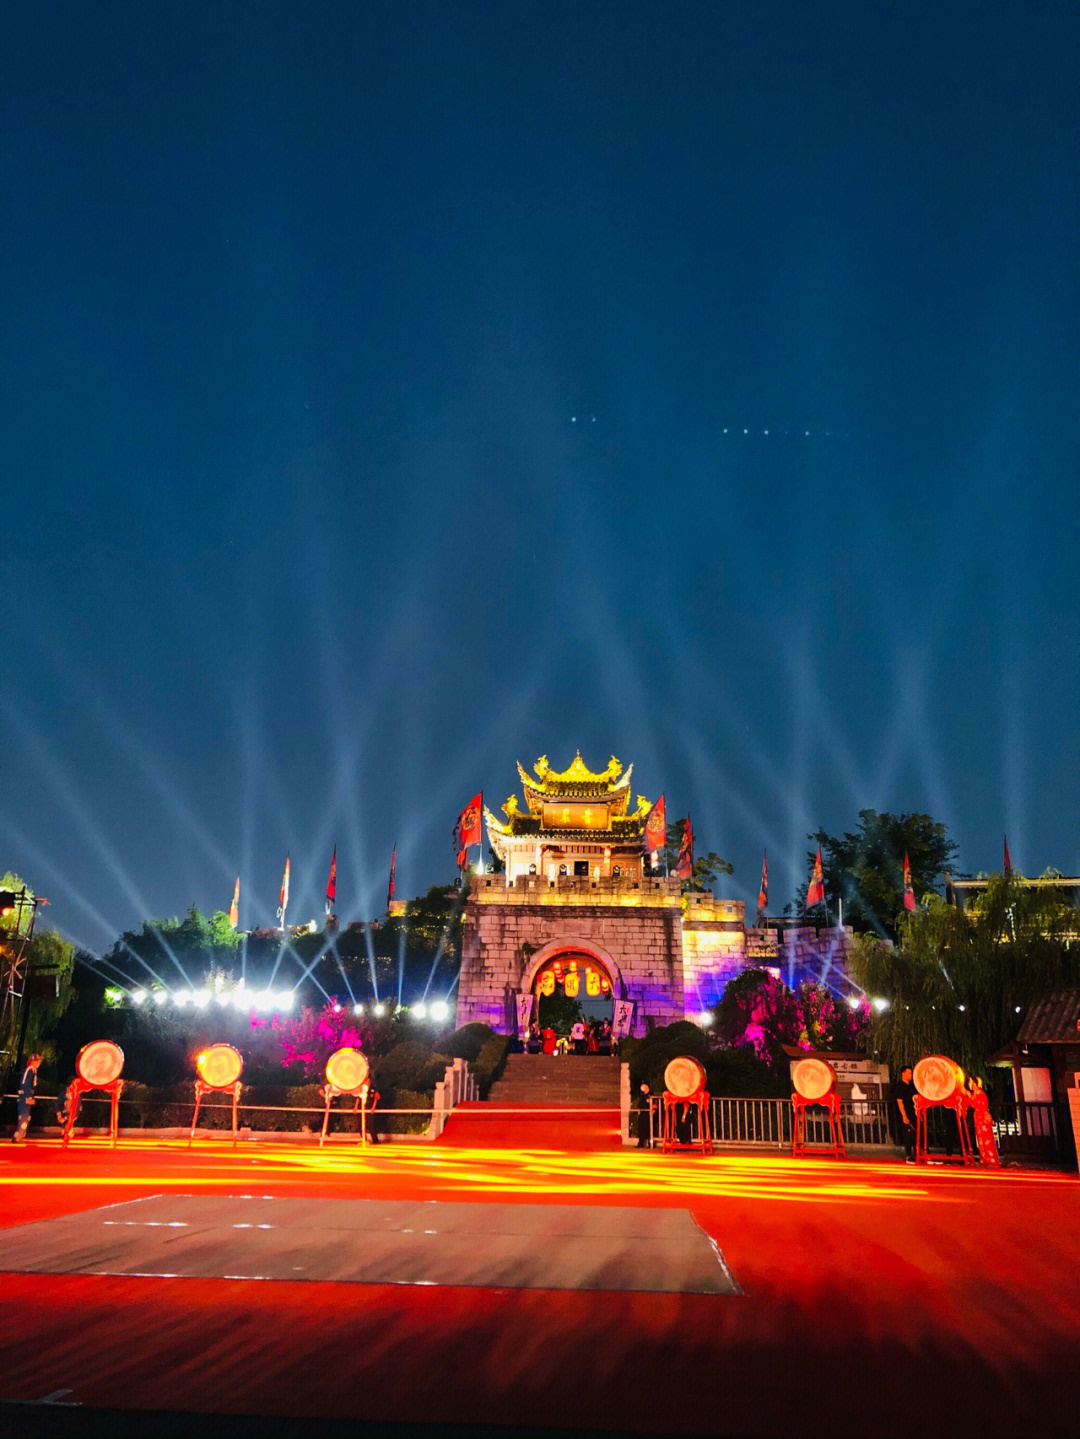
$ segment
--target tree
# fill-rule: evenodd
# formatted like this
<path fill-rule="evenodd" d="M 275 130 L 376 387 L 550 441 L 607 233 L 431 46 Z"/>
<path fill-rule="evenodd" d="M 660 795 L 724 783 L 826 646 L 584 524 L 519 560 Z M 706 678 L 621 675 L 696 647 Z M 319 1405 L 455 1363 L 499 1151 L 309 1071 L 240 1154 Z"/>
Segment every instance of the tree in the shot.
<path fill-rule="evenodd" d="M 750 1046 L 762 1061 L 771 1065 L 785 1060 L 783 1045 L 796 1045 L 808 1049 L 812 1047 L 804 1036 L 804 1018 L 795 994 L 786 985 L 767 970 L 751 968 L 746 970 L 726 984 L 717 1009 L 716 1028 L 725 1044 L 735 1047 Z"/>
<path fill-rule="evenodd" d="M 842 898 L 844 918 L 855 930 L 896 938 L 898 917 L 903 913 L 903 857 L 908 854 L 916 900 L 930 892 L 954 859 L 958 847 L 947 835 L 946 826 L 921 813 L 890 814 L 866 809 L 859 811 L 859 829 L 836 837 L 820 829 L 809 837 L 822 849 L 826 894 L 834 901 Z M 808 852 L 808 870 L 813 866 L 814 852 Z"/>
<path fill-rule="evenodd" d="M 689 889 L 697 891 L 712 890 L 719 876 L 733 874 L 733 866 L 712 850 L 703 855 L 697 854 L 695 844 L 695 856 L 692 875 L 688 883 Z M 674 874 L 683 837 L 686 817 L 669 823 L 667 827 L 666 842 L 659 861 L 668 874 Z"/>
<path fill-rule="evenodd" d="M 1025 1009 L 1045 991 L 1080 984 L 1080 947 L 1075 943 L 1076 911 L 1058 895 L 1029 888 L 1020 876 L 992 876 L 986 890 L 967 912 L 934 895 L 900 922 L 897 949 L 872 936 L 857 937 L 849 958 L 850 973 L 866 992 L 885 1004 L 870 1024 L 869 1043 L 895 1070 L 933 1052 L 950 1056 L 966 1070 L 986 1076 L 986 1059 L 1013 1039 Z"/>

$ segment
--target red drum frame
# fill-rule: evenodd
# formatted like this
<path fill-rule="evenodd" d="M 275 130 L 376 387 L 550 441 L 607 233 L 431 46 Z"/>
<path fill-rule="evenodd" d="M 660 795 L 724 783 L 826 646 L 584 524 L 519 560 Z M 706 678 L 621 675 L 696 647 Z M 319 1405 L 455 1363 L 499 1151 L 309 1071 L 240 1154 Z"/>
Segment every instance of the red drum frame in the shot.
<path fill-rule="evenodd" d="M 914 1066 L 913 1075 L 916 1091 L 914 1099 L 916 1139 L 916 1163 L 927 1163 L 929 1155 L 927 1129 L 927 1113 L 932 1108 L 941 1107 L 954 1111 L 961 1161 L 965 1166 L 975 1164 L 976 1158 L 971 1145 L 967 1124 L 967 1115 L 972 1102 L 963 1086 L 963 1072 L 955 1062 L 944 1056 L 933 1055 L 921 1060 Z M 954 1080 L 952 1092 L 938 1096 L 923 1093 L 920 1083 L 924 1084 L 941 1074 L 943 1070 L 950 1071 Z"/>
<path fill-rule="evenodd" d="M 669 1062 L 664 1075 L 665 1089 L 662 1096 L 663 1126 L 662 1152 L 667 1153 L 675 1150 L 698 1149 L 704 1154 L 713 1154 L 713 1148 L 710 1117 L 710 1097 L 705 1088 L 705 1071 L 698 1061 L 684 1055 Z M 698 1118 L 698 1138 L 689 1142 L 680 1141 L 677 1136 L 677 1109 L 680 1104 L 695 1107 Z"/>
<path fill-rule="evenodd" d="M 243 1067 L 242 1057 L 233 1046 L 221 1043 L 208 1046 L 197 1056 L 196 1063 L 199 1072 L 195 1080 L 195 1107 L 189 1138 L 189 1149 L 195 1136 L 201 1102 L 205 1094 L 215 1092 L 231 1093 L 232 1098 L 232 1134 L 234 1147 L 238 1139 L 238 1128 L 237 1119 L 239 1099 L 242 1086 L 240 1079 Z M 209 1055 L 226 1050 L 235 1056 L 236 1066 L 234 1077 L 227 1082 L 216 1083 L 203 1078 L 203 1064 Z"/>
<path fill-rule="evenodd" d="M 840 1116 L 841 1097 L 837 1088 L 835 1070 L 825 1061 L 813 1057 L 796 1062 L 792 1068 L 793 1139 L 792 1144 L 792 1157 L 805 1157 L 809 1154 L 830 1155 L 835 1158 L 846 1159 Z M 824 1107 L 828 1114 L 831 1140 L 828 1144 L 808 1148 L 806 1140 L 806 1110 L 814 1106 Z"/>
<path fill-rule="evenodd" d="M 110 1094 L 110 1121 L 109 1136 L 114 1149 L 118 1139 L 118 1106 L 125 1081 L 120 1077 L 124 1061 L 123 1051 L 113 1041 L 99 1040 L 83 1046 L 76 1057 L 76 1076 L 68 1090 L 67 1100 L 68 1106 L 63 1135 L 63 1147 L 67 1146 L 72 1136 L 79 1107 L 82 1097 L 86 1092 L 99 1091 Z M 94 1063 L 95 1057 L 101 1060 L 112 1060 L 112 1064 L 103 1069 Z M 101 1074 L 109 1072 L 114 1066 L 116 1072 L 108 1079 L 100 1078 Z"/>
<path fill-rule="evenodd" d="M 326 1063 L 326 1083 L 322 1089 L 325 1100 L 324 1118 L 319 1143 L 321 1148 L 326 1140 L 332 1100 L 339 1095 L 354 1096 L 355 1100 L 352 1112 L 361 1114 L 361 1123 L 359 1143 L 365 1146 L 369 1141 L 367 1126 L 368 1113 L 374 1109 L 379 1096 L 376 1092 L 369 1108 L 368 1099 L 371 1092 L 370 1073 L 365 1056 L 350 1046 L 336 1051 Z M 353 1085 L 334 1081 L 332 1077 L 335 1068 L 341 1068 L 343 1064 L 335 1065 L 340 1056 L 343 1063 L 352 1062 L 352 1056 L 363 1062 L 363 1078 Z"/>

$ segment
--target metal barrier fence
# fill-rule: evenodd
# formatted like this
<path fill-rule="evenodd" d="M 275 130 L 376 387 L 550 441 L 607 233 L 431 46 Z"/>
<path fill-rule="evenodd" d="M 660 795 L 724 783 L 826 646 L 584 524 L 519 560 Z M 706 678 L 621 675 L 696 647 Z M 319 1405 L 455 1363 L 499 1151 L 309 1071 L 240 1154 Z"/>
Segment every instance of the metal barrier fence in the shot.
<path fill-rule="evenodd" d="M 752 1147 L 782 1150 L 792 1147 L 793 1110 L 789 1099 L 715 1097 L 710 1101 L 714 1146 Z M 1001 1157 L 1055 1163 L 1070 1157 L 1066 1135 L 1067 1127 L 1052 1102 L 1010 1102 L 995 1106 L 994 1131 Z M 841 1104 L 841 1129 L 846 1148 L 891 1151 L 900 1146 L 890 1129 L 890 1103 L 885 1100 L 853 1100 Z M 927 1111 L 928 1149 L 949 1155 L 960 1152 L 955 1112 L 938 1105 Z M 824 1146 L 830 1141 L 827 1111 L 819 1106 L 806 1110 L 807 1144 Z M 659 1146 L 663 1139 L 663 1113 L 661 1096 L 650 1096 L 650 1133 L 653 1146 Z"/>
<path fill-rule="evenodd" d="M 793 1111 L 790 1099 L 714 1097 L 710 1102 L 714 1146 L 755 1147 L 782 1150 L 790 1148 L 793 1140 Z M 854 1148 L 893 1149 L 894 1143 L 889 1133 L 887 1100 L 859 1100 L 845 1102 L 841 1107 L 841 1128 L 845 1145 Z M 806 1111 L 806 1141 L 810 1146 L 830 1144 L 828 1113 L 823 1108 L 815 1107 Z M 662 1099 L 651 1095 L 650 1129 L 653 1145 L 662 1144 Z"/>

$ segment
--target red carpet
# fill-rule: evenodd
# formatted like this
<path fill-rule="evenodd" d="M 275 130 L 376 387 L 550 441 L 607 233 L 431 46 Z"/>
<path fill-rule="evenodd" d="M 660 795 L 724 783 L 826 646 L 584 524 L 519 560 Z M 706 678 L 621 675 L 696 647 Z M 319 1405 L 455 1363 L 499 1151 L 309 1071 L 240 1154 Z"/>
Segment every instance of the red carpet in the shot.
<path fill-rule="evenodd" d="M 438 1143 L 454 1147 L 497 1148 L 580 1152 L 621 1148 L 620 1109 L 593 1108 L 575 1111 L 555 1106 L 493 1106 L 477 1102 L 459 1104 L 453 1112 Z"/>

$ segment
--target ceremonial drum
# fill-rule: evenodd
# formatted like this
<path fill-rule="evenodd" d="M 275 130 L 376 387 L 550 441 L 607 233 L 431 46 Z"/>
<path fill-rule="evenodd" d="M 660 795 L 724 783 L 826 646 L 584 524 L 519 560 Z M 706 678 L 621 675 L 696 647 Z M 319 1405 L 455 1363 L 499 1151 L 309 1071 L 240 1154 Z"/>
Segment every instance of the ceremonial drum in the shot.
<path fill-rule="evenodd" d="M 932 1103 L 940 1104 L 948 1102 L 962 1086 L 964 1077 L 962 1069 L 951 1058 L 935 1055 L 920 1059 L 913 1068 L 913 1081 L 918 1094 Z"/>
<path fill-rule="evenodd" d="M 690 1099 L 703 1089 L 706 1077 L 704 1069 L 699 1062 L 690 1057 L 680 1056 L 669 1063 L 665 1069 L 664 1082 L 666 1090 L 678 1099 Z"/>
<path fill-rule="evenodd" d="M 80 1050 L 76 1059 L 76 1077 L 68 1091 L 64 1127 L 63 1142 L 66 1147 L 72 1135 L 82 1095 L 89 1090 L 105 1090 L 111 1097 L 110 1118 L 110 1137 L 115 1147 L 118 1135 L 118 1104 L 124 1082 L 120 1078 L 124 1062 L 123 1051 L 112 1041 L 102 1040 L 89 1043 Z"/>
<path fill-rule="evenodd" d="M 709 1097 L 705 1089 L 706 1075 L 703 1066 L 696 1060 L 687 1056 L 678 1056 L 666 1066 L 664 1077 L 665 1091 L 662 1099 L 664 1116 L 663 1147 L 664 1152 L 677 1148 L 701 1148 L 703 1153 L 712 1152 L 712 1146 L 708 1107 Z M 697 1115 L 698 1138 L 694 1141 L 686 1132 L 681 1139 L 679 1133 L 680 1122 L 677 1113 L 679 1104 L 683 1106 L 683 1117 L 688 1125 L 689 1106 L 693 1105 Z"/>
<path fill-rule="evenodd" d="M 361 1114 L 360 1143 L 367 1143 L 367 1103 L 370 1090 L 370 1071 L 368 1061 L 361 1052 L 351 1047 L 343 1047 L 332 1054 L 327 1062 L 325 1071 L 326 1081 L 323 1091 L 325 1102 L 324 1118 L 319 1143 L 323 1144 L 326 1138 L 332 1101 L 335 1095 L 342 1094 L 356 1096 L 354 1112 L 359 1109 Z"/>
<path fill-rule="evenodd" d="M 817 1058 L 806 1058 L 796 1062 L 791 1069 L 792 1082 L 796 1093 L 809 1103 L 820 1103 L 836 1086 L 836 1072 L 828 1062 Z"/>
<path fill-rule="evenodd" d="M 927 1116 L 929 1109 L 940 1106 L 953 1110 L 956 1117 L 954 1138 L 958 1141 L 961 1160 L 966 1164 L 975 1162 L 968 1132 L 966 1114 L 970 1103 L 964 1087 L 964 1073 L 958 1064 L 948 1056 L 934 1055 L 923 1058 L 913 1068 L 913 1080 L 916 1090 L 915 1102 L 916 1120 L 916 1162 L 922 1162 L 928 1157 L 929 1141 Z M 946 1135 L 946 1154 L 952 1150 Z"/>
<path fill-rule="evenodd" d="M 807 1154 L 807 1106 L 822 1105 L 828 1110 L 829 1137 L 826 1146 L 817 1148 L 817 1152 L 829 1153 L 837 1158 L 846 1158 L 840 1119 L 840 1096 L 836 1086 L 836 1072 L 828 1062 L 816 1057 L 807 1057 L 794 1063 L 790 1069 L 793 1087 L 793 1157 Z M 820 1140 L 815 1140 L 815 1145 L 820 1146 Z"/>
<path fill-rule="evenodd" d="M 114 1042 L 102 1040 L 89 1043 L 80 1050 L 76 1059 L 76 1072 L 86 1088 L 104 1088 L 110 1086 L 120 1077 L 124 1062 L 123 1051 Z"/>
<path fill-rule="evenodd" d="M 203 1085 L 210 1088 L 223 1090 L 232 1088 L 239 1079 L 243 1068 L 243 1059 L 239 1052 L 229 1044 L 219 1043 L 210 1046 L 196 1056 L 196 1067 Z"/>
<path fill-rule="evenodd" d="M 338 1092 L 348 1094 L 358 1093 L 367 1082 L 369 1075 L 369 1066 L 366 1057 L 359 1051 L 351 1047 L 344 1047 L 333 1053 L 327 1062 L 325 1073 L 328 1085 Z"/>
<path fill-rule="evenodd" d="M 237 1124 L 241 1074 L 243 1067 L 243 1059 L 239 1052 L 229 1044 L 218 1043 L 209 1046 L 196 1056 L 195 1107 L 189 1140 L 189 1147 L 195 1134 L 202 1097 L 206 1092 L 215 1090 L 230 1092 L 232 1097 L 232 1129 L 234 1145 L 237 1139 Z"/>

